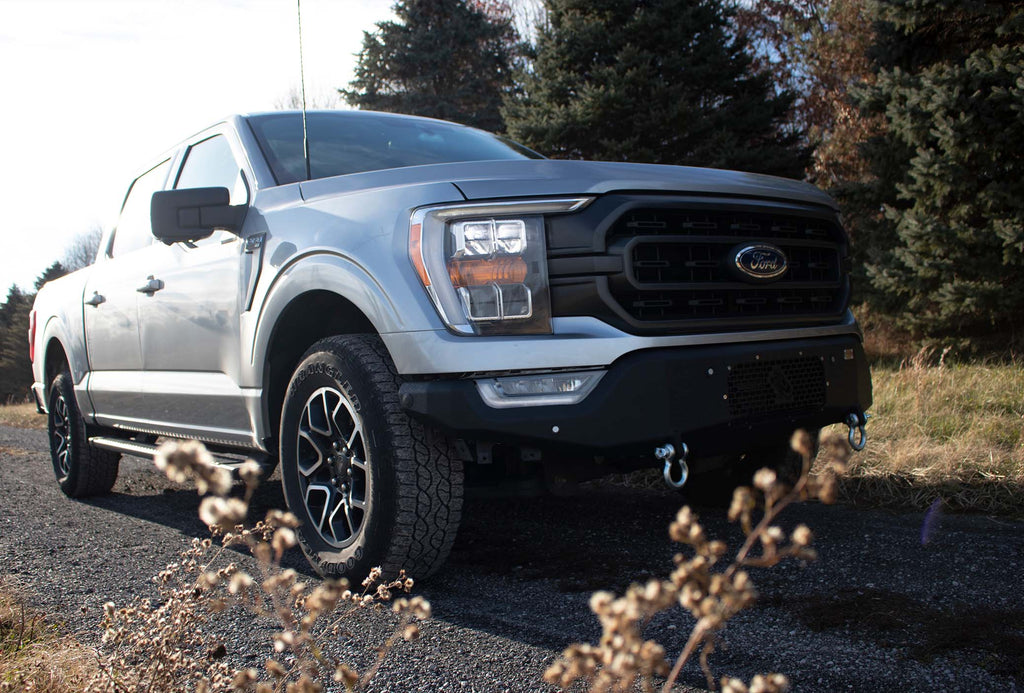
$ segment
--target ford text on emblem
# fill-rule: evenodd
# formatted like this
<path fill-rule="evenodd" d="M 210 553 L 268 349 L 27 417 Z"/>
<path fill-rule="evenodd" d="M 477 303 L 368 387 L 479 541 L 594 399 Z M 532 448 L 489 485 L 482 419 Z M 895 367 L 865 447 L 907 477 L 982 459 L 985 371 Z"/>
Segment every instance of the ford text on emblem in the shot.
<path fill-rule="evenodd" d="M 762 281 L 775 279 L 783 275 L 788 268 L 788 261 L 784 252 L 775 246 L 766 244 L 753 244 L 740 247 L 735 253 L 735 266 L 743 274 L 756 281 Z"/>

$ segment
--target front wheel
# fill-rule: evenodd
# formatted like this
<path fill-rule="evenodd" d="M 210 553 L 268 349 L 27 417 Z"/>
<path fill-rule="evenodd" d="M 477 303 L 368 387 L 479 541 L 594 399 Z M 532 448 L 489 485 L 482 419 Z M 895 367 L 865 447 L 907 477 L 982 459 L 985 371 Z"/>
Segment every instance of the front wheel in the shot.
<path fill-rule="evenodd" d="M 299 543 L 308 560 L 322 576 L 361 579 L 375 566 L 381 566 L 386 577 L 394 577 L 402 568 L 416 578 L 425 578 L 440 567 L 450 551 L 461 516 L 464 471 L 448 440 L 407 416 L 398 403 L 398 387 L 401 381 L 382 342 L 376 336 L 354 335 L 325 338 L 315 344 L 304 356 L 291 379 L 284 402 L 280 433 L 280 461 L 284 495 L 290 511 L 300 519 Z"/>
<path fill-rule="evenodd" d="M 53 379 L 49 389 L 47 421 L 51 455 L 56 478 L 61 489 L 68 497 L 81 498 L 108 493 L 114 485 L 119 469 L 120 454 L 94 447 L 89 444 L 86 426 L 78 407 L 70 372 L 65 371 Z"/>

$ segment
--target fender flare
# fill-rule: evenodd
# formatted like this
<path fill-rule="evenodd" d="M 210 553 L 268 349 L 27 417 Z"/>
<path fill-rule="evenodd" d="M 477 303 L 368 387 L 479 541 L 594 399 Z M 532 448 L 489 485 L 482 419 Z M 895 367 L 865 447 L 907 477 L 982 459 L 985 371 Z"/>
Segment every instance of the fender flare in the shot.
<path fill-rule="evenodd" d="M 337 253 L 321 251 L 304 254 L 291 259 L 276 275 L 260 305 L 249 353 L 249 359 L 254 378 L 251 382 L 262 382 L 264 369 L 279 318 L 293 301 L 303 294 L 315 291 L 327 291 L 347 300 L 363 313 L 379 334 L 409 329 L 396 305 L 384 288 L 368 270 L 351 258 Z"/>
<path fill-rule="evenodd" d="M 89 371 L 88 362 L 83 338 L 78 340 L 78 348 L 73 348 L 66 322 L 59 316 L 51 316 L 47 321 L 43 329 L 40 342 L 41 352 L 38 356 L 41 365 L 40 376 L 43 387 L 43 394 L 44 402 L 48 398 L 50 384 L 47 379 L 47 373 L 49 369 L 50 346 L 55 339 L 59 343 L 67 359 L 73 382 L 77 393 L 79 388 Z"/>

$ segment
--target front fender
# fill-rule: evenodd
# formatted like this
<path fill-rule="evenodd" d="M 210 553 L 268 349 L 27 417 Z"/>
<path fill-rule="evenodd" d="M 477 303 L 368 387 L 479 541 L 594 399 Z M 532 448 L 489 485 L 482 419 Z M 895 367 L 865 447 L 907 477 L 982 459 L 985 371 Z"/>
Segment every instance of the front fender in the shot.
<path fill-rule="evenodd" d="M 374 276 L 355 260 L 335 252 L 325 250 L 306 253 L 293 258 L 276 275 L 256 318 L 249 358 L 253 379 L 249 382 L 259 382 L 262 378 L 262 365 L 267 361 L 277 319 L 293 300 L 306 293 L 314 291 L 330 291 L 348 300 L 365 315 L 379 333 L 402 331 L 409 329 L 398 307 Z"/>

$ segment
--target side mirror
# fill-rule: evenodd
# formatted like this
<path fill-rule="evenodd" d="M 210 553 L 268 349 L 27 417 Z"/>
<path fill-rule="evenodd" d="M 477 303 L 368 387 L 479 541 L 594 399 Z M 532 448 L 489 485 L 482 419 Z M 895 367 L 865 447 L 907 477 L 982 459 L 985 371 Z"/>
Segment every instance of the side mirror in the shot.
<path fill-rule="evenodd" d="M 209 237 L 215 229 L 225 229 L 239 234 L 247 209 L 245 205 L 230 206 L 230 192 L 225 187 L 211 187 L 161 191 L 153 193 L 151 204 L 151 223 L 153 235 L 168 245 L 177 242 L 198 240 Z"/>

